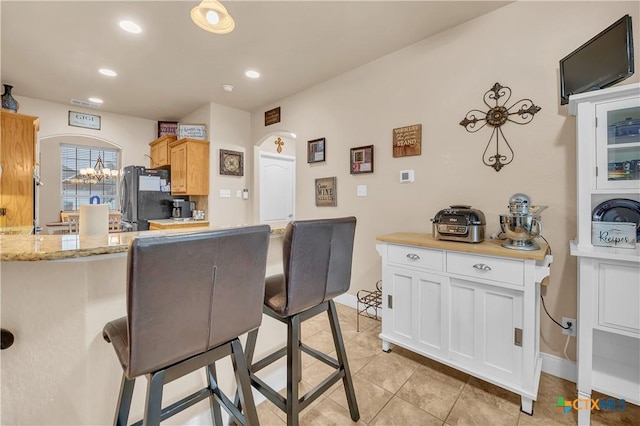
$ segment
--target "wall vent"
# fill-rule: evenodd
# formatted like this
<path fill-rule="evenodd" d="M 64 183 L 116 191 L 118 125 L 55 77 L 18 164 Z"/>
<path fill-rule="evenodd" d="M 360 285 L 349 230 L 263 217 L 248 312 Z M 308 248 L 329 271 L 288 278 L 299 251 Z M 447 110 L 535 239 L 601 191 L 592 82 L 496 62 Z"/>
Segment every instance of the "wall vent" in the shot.
<path fill-rule="evenodd" d="M 71 99 L 70 103 L 73 105 L 79 106 L 92 108 L 96 108 L 96 109 L 100 108 L 100 104 L 88 101 L 79 100 L 75 99 Z"/>

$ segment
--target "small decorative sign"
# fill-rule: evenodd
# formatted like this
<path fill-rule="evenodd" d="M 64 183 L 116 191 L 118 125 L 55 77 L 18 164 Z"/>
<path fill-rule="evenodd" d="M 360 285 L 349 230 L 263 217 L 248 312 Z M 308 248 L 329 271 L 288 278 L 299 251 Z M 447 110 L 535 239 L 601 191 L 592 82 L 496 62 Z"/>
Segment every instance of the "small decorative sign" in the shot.
<path fill-rule="evenodd" d="M 184 124 L 180 123 L 178 126 L 178 132 L 177 137 L 178 139 L 187 138 L 206 140 L 207 136 L 206 131 L 206 124 Z"/>
<path fill-rule="evenodd" d="M 315 179 L 315 192 L 316 206 L 321 207 L 337 207 L 337 177 L 328 177 L 326 178 L 321 178 Z"/>
<path fill-rule="evenodd" d="M 355 148 L 351 148 L 350 153 L 350 173 L 353 174 L 369 173 L 373 173 L 374 169 L 374 157 L 373 152 L 374 148 L 373 144 L 368 146 L 357 147 Z"/>
<path fill-rule="evenodd" d="M 276 107 L 278 108 L 275 108 L 265 112 L 265 126 L 268 126 L 280 122 L 281 111 L 281 107 Z"/>
<path fill-rule="evenodd" d="M 97 130 L 101 130 L 101 116 L 72 111 L 69 111 L 68 121 L 68 125 L 71 126 L 86 128 Z"/>
<path fill-rule="evenodd" d="M 635 249 L 636 245 L 636 224 L 632 222 L 592 222 L 592 244 L 595 246 L 602 246 L 620 248 L 628 248 Z"/>
<path fill-rule="evenodd" d="M 421 141 L 422 129 L 421 124 L 407 126 L 393 129 L 393 157 L 399 157 L 421 155 Z"/>
<path fill-rule="evenodd" d="M 166 135 L 177 136 L 178 122 L 170 121 L 158 121 L 158 137 L 161 137 Z"/>

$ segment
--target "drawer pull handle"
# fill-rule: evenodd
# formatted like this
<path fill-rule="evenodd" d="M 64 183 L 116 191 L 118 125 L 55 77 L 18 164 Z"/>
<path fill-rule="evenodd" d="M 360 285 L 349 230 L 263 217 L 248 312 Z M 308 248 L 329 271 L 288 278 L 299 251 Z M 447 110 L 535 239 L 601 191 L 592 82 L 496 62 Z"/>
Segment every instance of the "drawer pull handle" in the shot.
<path fill-rule="evenodd" d="M 407 258 L 411 260 L 419 260 L 420 258 L 420 256 L 416 254 L 412 253 L 410 253 L 406 255 Z"/>
<path fill-rule="evenodd" d="M 472 267 L 483 271 L 491 271 L 492 269 L 488 265 L 484 264 L 476 264 Z"/>

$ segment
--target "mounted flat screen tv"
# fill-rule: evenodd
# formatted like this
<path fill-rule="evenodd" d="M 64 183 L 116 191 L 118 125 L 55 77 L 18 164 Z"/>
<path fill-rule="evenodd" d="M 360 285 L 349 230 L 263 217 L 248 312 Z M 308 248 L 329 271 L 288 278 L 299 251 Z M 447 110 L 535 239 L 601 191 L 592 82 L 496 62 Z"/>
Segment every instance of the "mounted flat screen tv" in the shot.
<path fill-rule="evenodd" d="M 617 21 L 564 58 L 560 60 L 560 90 L 561 104 L 567 104 L 570 95 L 596 90 L 608 87 L 629 77 L 634 74 L 634 59 L 631 16 L 626 15 Z"/>

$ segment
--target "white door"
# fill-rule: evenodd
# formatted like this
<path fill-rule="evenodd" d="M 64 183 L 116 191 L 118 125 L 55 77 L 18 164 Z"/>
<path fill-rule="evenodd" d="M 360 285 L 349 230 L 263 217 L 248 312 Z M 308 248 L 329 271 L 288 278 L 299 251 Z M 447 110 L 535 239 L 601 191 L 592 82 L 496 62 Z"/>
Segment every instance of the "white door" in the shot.
<path fill-rule="evenodd" d="M 287 156 L 277 155 L 266 153 L 260 153 L 260 222 L 287 222 L 294 219 L 295 195 L 295 158 Z"/>

